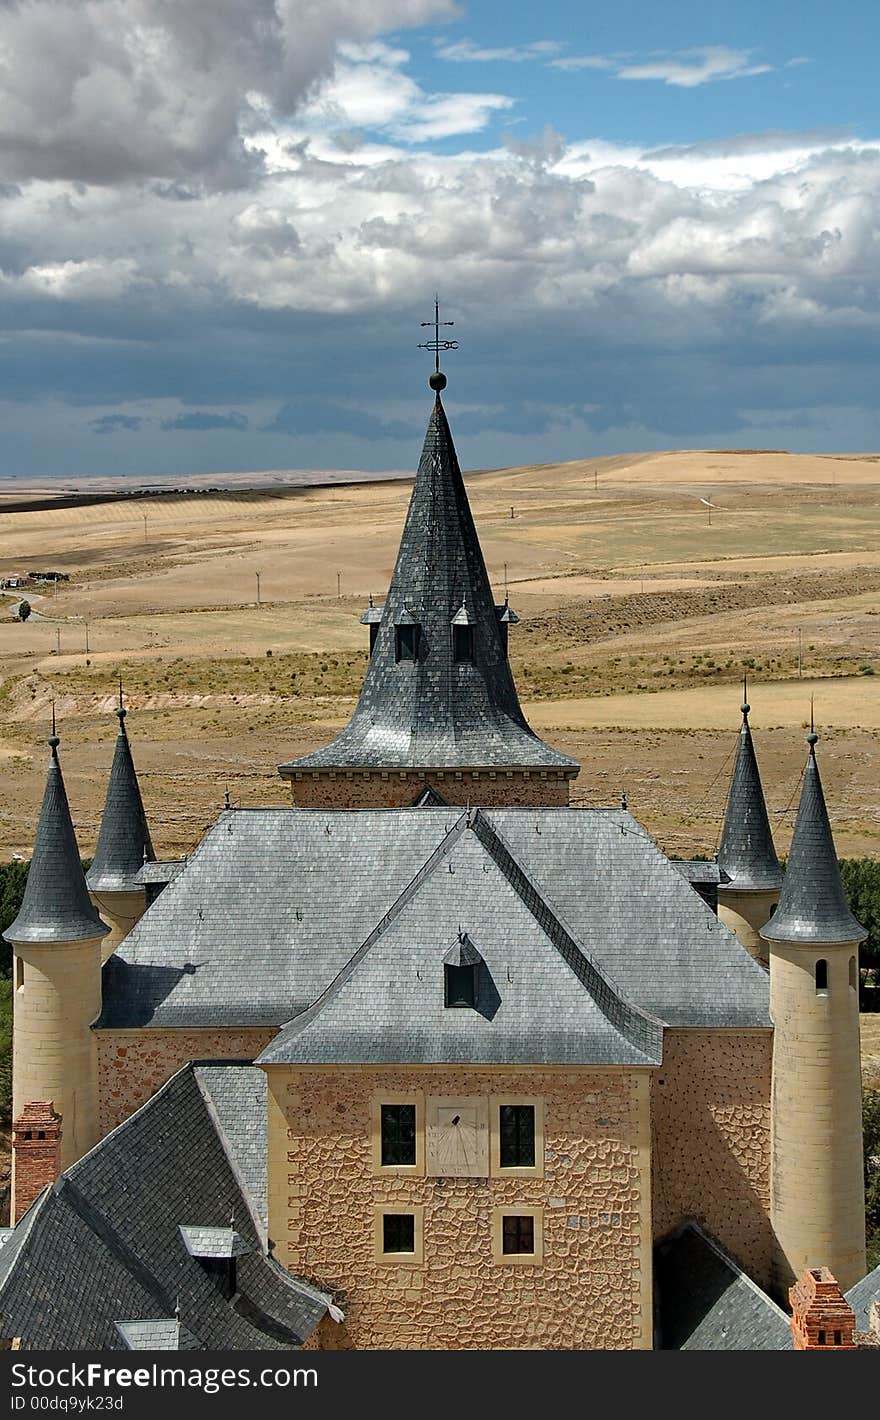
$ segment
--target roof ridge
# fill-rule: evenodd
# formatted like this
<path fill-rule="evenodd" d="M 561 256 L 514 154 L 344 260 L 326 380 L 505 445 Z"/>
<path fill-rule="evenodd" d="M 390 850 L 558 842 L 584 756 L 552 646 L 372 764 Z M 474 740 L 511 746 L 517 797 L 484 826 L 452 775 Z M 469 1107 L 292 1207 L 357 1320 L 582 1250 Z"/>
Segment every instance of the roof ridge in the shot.
<path fill-rule="evenodd" d="M 663 1022 L 657 1017 L 630 1002 L 610 976 L 596 963 L 543 893 L 524 870 L 501 834 L 479 807 L 473 813 L 468 825 L 562 958 L 587 988 L 596 1005 L 612 1026 L 626 1036 L 634 1046 L 648 1054 L 654 1048 L 662 1056 Z"/>
<path fill-rule="evenodd" d="M 196 1062 L 189 1062 L 195 1082 L 216 1132 L 230 1168 L 249 1213 L 257 1236 L 264 1248 L 268 1246 L 268 1231 L 264 1226 L 251 1197 L 250 1189 L 234 1153 L 231 1142 L 223 1126 L 219 1113 L 206 1084 L 200 1079 L 199 1066 Z M 242 1066 L 252 1062 L 241 1062 Z"/>
<path fill-rule="evenodd" d="M 377 924 L 317 999 L 305 1010 L 281 1026 L 278 1033 L 256 1060 L 262 1062 L 281 1036 L 289 1030 L 298 1031 L 310 1023 L 330 999 L 337 994 L 373 946 L 381 937 L 446 855 L 450 844 L 459 840 L 468 824 L 468 811 L 463 809 L 453 824 Z"/>
<path fill-rule="evenodd" d="M 710 1249 L 716 1253 L 757 1295 L 787 1323 L 790 1323 L 790 1316 L 735 1260 L 713 1236 L 693 1217 L 687 1217 L 664 1241 L 679 1238 L 689 1229 L 698 1234 Z"/>

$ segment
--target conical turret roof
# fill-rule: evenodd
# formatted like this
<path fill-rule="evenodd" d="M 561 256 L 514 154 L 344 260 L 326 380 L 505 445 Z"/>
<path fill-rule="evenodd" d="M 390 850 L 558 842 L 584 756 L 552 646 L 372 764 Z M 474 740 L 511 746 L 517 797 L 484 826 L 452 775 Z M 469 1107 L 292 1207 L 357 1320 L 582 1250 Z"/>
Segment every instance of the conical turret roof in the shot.
<path fill-rule="evenodd" d="M 146 861 L 153 861 L 155 857 L 125 725 L 126 710 L 121 703 L 116 712 L 120 723 L 99 835 L 94 857 L 86 879 L 89 888 L 94 892 L 131 890 L 137 886 L 132 882 Z"/>
<path fill-rule="evenodd" d="M 799 943 L 853 943 L 863 939 L 867 934 L 849 909 L 844 891 L 815 753 L 816 734 L 812 732 L 808 737 L 810 747 L 783 888 L 776 911 L 760 933 L 764 940 Z"/>
<path fill-rule="evenodd" d="M 74 830 L 57 750 L 59 741 L 53 730 L 50 740 L 51 754 L 46 785 L 33 852 L 21 908 L 15 920 L 3 934 L 12 943 L 65 943 L 102 937 L 110 930 L 95 911 L 89 897 Z"/>
<path fill-rule="evenodd" d="M 299 768 L 501 767 L 576 771 L 578 762 L 548 746 L 529 728 L 521 710 L 497 619 L 495 604 L 445 411 L 438 392 L 431 414 L 394 572 L 359 701 L 349 725 L 326 747 L 280 767 L 282 773 Z M 398 628 L 415 626 L 416 657 L 398 659 Z M 467 656 L 456 659 L 453 626 L 471 632 Z"/>
<path fill-rule="evenodd" d="M 736 761 L 729 791 L 720 846 L 717 855 L 717 862 L 731 880 L 724 891 L 769 891 L 779 888 L 783 879 L 783 872 L 776 855 L 748 718 L 750 707 L 744 698 L 741 708 L 743 716 Z"/>

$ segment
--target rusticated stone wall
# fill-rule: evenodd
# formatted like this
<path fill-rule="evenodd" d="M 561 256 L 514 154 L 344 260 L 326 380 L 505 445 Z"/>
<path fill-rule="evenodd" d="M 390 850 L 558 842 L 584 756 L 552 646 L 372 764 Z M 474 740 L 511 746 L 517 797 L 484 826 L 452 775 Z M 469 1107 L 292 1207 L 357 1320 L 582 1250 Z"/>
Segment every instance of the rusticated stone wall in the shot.
<path fill-rule="evenodd" d="M 190 1060 L 213 1059 L 253 1060 L 277 1033 L 275 1028 L 258 1029 L 176 1030 L 104 1030 L 93 1032 L 97 1039 L 98 1057 L 100 1134 L 102 1138 L 148 1100 L 165 1081 Z"/>
<path fill-rule="evenodd" d="M 342 1327 L 319 1329 L 311 1344 L 362 1349 L 639 1349 L 651 1347 L 650 1117 L 647 1071 L 460 1067 L 314 1069 L 269 1066 L 269 1229 L 279 1262 L 333 1294 L 347 1316 Z M 544 1177 L 444 1178 L 374 1173 L 370 1149 L 371 1099 L 386 1091 L 448 1096 L 540 1097 L 544 1103 Z M 543 1262 L 534 1264 L 496 1262 L 492 1250 L 492 1210 L 508 1206 L 543 1210 Z M 423 1208 L 423 1265 L 398 1266 L 376 1259 L 374 1240 L 374 1209 L 394 1206 Z"/>
<path fill-rule="evenodd" d="M 398 771 L 349 771 L 319 772 L 303 771 L 299 777 L 288 775 L 294 804 L 298 807 L 344 809 L 409 806 L 427 788 L 433 788 L 451 804 L 473 804 L 488 807 L 569 806 L 569 779 L 559 772 L 539 772 L 447 770 L 427 773 L 416 770 Z"/>
<path fill-rule="evenodd" d="M 770 1285 L 773 1240 L 770 1227 L 770 1120 L 772 1031 L 671 1030 L 664 1031 L 664 1061 L 652 1079 L 654 1238 L 661 1239 L 686 1218 L 695 1218 L 757 1282 Z"/>

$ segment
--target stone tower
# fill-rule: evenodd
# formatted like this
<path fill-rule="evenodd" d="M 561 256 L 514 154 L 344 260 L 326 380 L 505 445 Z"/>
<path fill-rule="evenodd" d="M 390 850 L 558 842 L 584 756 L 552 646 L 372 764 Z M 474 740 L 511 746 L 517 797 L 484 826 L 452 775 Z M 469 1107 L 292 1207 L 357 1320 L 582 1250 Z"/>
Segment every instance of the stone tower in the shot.
<path fill-rule="evenodd" d="M 146 861 L 153 861 L 155 857 L 125 725 L 126 710 L 122 702 L 122 691 L 120 685 L 120 703 L 115 712 L 119 725 L 114 755 L 96 850 L 86 881 L 93 904 L 112 928 L 103 944 L 102 959 L 106 960 L 143 914 L 146 906 L 146 889 L 133 881 Z"/>
<path fill-rule="evenodd" d="M 829 1268 L 845 1292 L 864 1274 L 866 1266 L 858 999 L 858 944 L 866 934 L 847 907 L 815 754 L 816 734 L 807 736 L 810 747 L 786 875 L 777 910 L 760 934 L 769 945 L 770 1012 L 774 1027 L 771 1114 L 771 1220 L 776 1242 L 776 1283 L 782 1293 L 806 1269 Z"/>
<path fill-rule="evenodd" d="M 91 1029 L 101 1007 L 101 942 L 109 929 L 93 909 L 85 882 L 58 755 L 58 739 L 53 727 L 48 775 L 21 911 L 4 934 L 13 945 L 13 1119 L 19 1120 L 33 1101 L 50 1102 L 61 1117 L 61 1168 L 67 1168 L 98 1140 L 96 1051 Z M 17 1194 L 13 1159 L 13 1199 Z"/>
<path fill-rule="evenodd" d="M 719 917 L 736 935 L 752 956 L 767 966 L 767 948 L 759 933 L 778 902 L 783 875 L 774 846 L 748 718 L 750 707 L 745 698 L 746 682 L 741 710 L 743 718 L 736 761 L 727 802 L 721 841 L 717 856 L 718 865 L 730 880 L 719 887 L 718 897 Z"/>
<path fill-rule="evenodd" d="M 439 372 L 430 379 L 436 394 L 385 607 L 370 607 L 362 619 L 370 630 L 371 656 L 358 704 L 348 725 L 328 746 L 278 767 L 298 805 L 354 808 L 410 805 L 429 787 L 454 804 L 476 800 L 485 805 L 569 804 L 569 781 L 579 773 L 577 762 L 547 745 L 530 729 L 521 710 L 507 656 L 507 629 L 517 618 L 507 605 L 495 604 L 440 393 L 446 382 Z"/>

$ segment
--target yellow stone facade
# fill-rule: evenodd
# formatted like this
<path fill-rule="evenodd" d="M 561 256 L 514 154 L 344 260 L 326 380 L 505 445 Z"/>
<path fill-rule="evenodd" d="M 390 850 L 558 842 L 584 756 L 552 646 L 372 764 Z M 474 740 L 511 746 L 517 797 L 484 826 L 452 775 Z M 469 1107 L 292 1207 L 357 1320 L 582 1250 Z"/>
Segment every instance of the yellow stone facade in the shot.
<path fill-rule="evenodd" d="M 772 1034 L 770 1030 L 669 1029 L 664 1032 L 664 1057 L 651 1082 L 653 1130 L 653 1201 L 654 1239 L 658 1241 L 691 1217 L 716 1238 L 750 1276 L 765 1286 L 770 1283 L 773 1249 L 770 1221 L 770 1117 Z"/>
<path fill-rule="evenodd" d="M 433 770 L 341 770 L 285 771 L 283 776 L 288 779 L 294 804 L 299 807 L 345 809 L 407 807 L 426 789 L 432 788 L 451 804 L 478 804 L 486 808 L 501 807 L 569 806 L 570 781 L 578 771 L 473 770 L 465 769 Z"/>
<path fill-rule="evenodd" d="M 779 899 L 780 890 L 745 892 L 731 892 L 721 885 L 718 892 L 718 917 L 737 937 L 741 943 L 754 958 L 766 967 L 769 961 L 767 944 L 760 935 L 760 929 L 766 925 Z"/>
<path fill-rule="evenodd" d="M 829 1267 L 844 1292 L 865 1274 L 866 1267 L 858 997 L 858 945 L 798 945 L 770 943 L 770 1009 L 774 1027 L 772 1126 L 772 1222 L 777 1241 L 775 1280 L 780 1293 L 806 1268 Z M 816 967 L 819 962 L 826 963 L 825 988 Z"/>
<path fill-rule="evenodd" d="M 13 963 L 13 1120 L 18 1118 L 27 1104 L 37 1100 L 50 1101 L 62 1118 L 61 1168 L 69 1167 L 99 1140 L 97 1053 L 92 1025 L 101 1009 L 100 938 L 72 943 L 15 944 Z M 16 1194 L 13 1176 L 12 1198 Z"/>
<path fill-rule="evenodd" d="M 269 1230 L 277 1260 L 333 1294 L 347 1318 L 333 1333 L 323 1328 L 312 1343 L 368 1349 L 644 1349 L 652 1345 L 650 1118 L 648 1071 L 605 1068 L 355 1067 L 301 1068 L 269 1065 Z M 512 1100 L 540 1098 L 543 1104 L 544 1176 L 443 1177 L 375 1168 L 372 1140 L 377 1100 L 403 1095 L 429 1103 L 434 1096 Z M 417 1212 L 421 1257 L 404 1265 L 376 1255 L 376 1215 L 385 1209 Z M 498 1217 L 505 1211 L 535 1214 L 542 1260 L 497 1261 Z"/>

